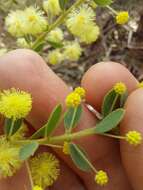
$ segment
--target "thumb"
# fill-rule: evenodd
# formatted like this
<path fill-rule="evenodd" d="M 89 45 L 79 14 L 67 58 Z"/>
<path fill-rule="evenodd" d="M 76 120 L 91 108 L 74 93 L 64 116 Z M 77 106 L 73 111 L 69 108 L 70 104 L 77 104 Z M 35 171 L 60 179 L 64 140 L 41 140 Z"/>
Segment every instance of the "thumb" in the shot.
<path fill-rule="evenodd" d="M 143 143 L 140 145 L 136 147 L 130 146 L 127 142 L 121 141 L 121 151 L 122 161 L 126 171 L 131 184 L 134 189 L 135 190 L 142 190 L 143 188 L 143 158 Z M 126 103 L 126 112 L 125 117 L 121 125 L 121 134 L 124 135 L 129 131 L 134 130 L 135 130 L 141 133 L 143 137 L 143 89 L 139 89 L 135 91 L 128 97 L 128 99 Z"/>

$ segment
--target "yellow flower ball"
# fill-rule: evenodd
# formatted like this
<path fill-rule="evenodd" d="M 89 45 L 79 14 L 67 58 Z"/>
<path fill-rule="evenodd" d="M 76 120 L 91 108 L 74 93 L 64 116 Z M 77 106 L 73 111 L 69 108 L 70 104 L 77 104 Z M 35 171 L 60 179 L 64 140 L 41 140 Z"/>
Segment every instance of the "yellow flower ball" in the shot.
<path fill-rule="evenodd" d="M 108 178 L 107 173 L 102 170 L 99 170 L 95 176 L 95 181 L 98 185 L 103 186 L 107 184 L 109 179 Z"/>
<path fill-rule="evenodd" d="M 26 38 L 19 38 L 18 37 L 17 42 L 18 47 L 23 48 L 30 48 L 30 46 L 25 39 Z"/>
<path fill-rule="evenodd" d="M 86 93 L 85 89 L 81 87 L 76 87 L 78 88 L 75 88 L 74 92 L 78 94 L 79 94 L 82 99 L 85 98 Z"/>
<path fill-rule="evenodd" d="M 37 186 L 34 186 L 32 190 L 43 190 L 43 188 L 39 186 L 35 185 Z"/>
<path fill-rule="evenodd" d="M 25 17 L 23 13 L 23 11 L 17 10 L 15 11 L 11 11 L 8 15 L 5 20 L 5 24 L 8 31 L 11 35 L 18 37 L 22 36 L 26 33 L 25 32 L 23 29 L 23 25 L 25 21 Z"/>
<path fill-rule="evenodd" d="M 81 104 L 82 100 L 79 94 L 78 94 L 74 92 L 70 93 L 66 98 L 66 101 L 65 102 L 67 107 L 76 107 Z"/>
<path fill-rule="evenodd" d="M 73 35 L 81 36 L 86 30 L 88 26 L 89 27 L 95 22 L 93 22 L 95 18 L 95 13 L 92 9 L 92 8 L 87 5 L 84 5 L 82 6 L 78 9 L 73 10 L 68 16 L 68 17 L 66 21 L 66 25 L 67 27 Z"/>
<path fill-rule="evenodd" d="M 100 31 L 99 26 L 98 27 L 95 23 L 94 25 L 90 25 L 85 28 L 84 32 L 80 35 L 79 36 L 80 41 L 85 43 L 88 44 L 95 42 L 96 42 L 100 35 Z"/>
<path fill-rule="evenodd" d="M 129 13 L 126 11 L 120 11 L 122 12 L 118 12 L 118 14 L 116 16 L 116 23 L 122 25 L 127 23 L 129 19 Z"/>
<path fill-rule="evenodd" d="M 43 6 L 44 10 L 48 13 L 46 14 L 50 13 L 55 16 L 59 15 L 61 12 L 60 3 L 59 5 L 59 0 L 46 0 L 43 2 Z"/>
<path fill-rule="evenodd" d="M 138 88 L 143 88 L 143 81 L 139 83 L 137 85 Z"/>
<path fill-rule="evenodd" d="M 116 83 L 113 88 L 116 93 L 120 95 L 124 94 L 127 90 L 127 89 L 126 85 L 122 82 L 118 82 L 120 83 Z"/>
<path fill-rule="evenodd" d="M 140 133 L 136 131 L 129 131 L 126 135 L 126 141 L 130 144 L 136 146 L 141 144 L 142 142 L 142 137 L 141 133 Z"/>
<path fill-rule="evenodd" d="M 23 11 L 25 18 L 23 25 L 23 30 L 24 30 L 26 34 L 30 34 L 35 35 L 39 34 L 44 31 L 46 30 L 48 23 L 44 16 L 44 13 L 38 8 L 32 7 L 32 6 L 27 8 Z"/>
<path fill-rule="evenodd" d="M 5 137 L 1 137 L 0 140 L 0 177 L 5 177 L 3 178 L 10 176 L 8 177 L 13 176 L 14 173 L 19 169 L 21 165 L 21 161 L 19 159 L 19 152 L 20 148 L 16 146 L 12 146 L 11 143 L 6 140 Z"/>
<path fill-rule="evenodd" d="M 57 28 L 53 30 L 48 34 L 47 39 L 47 40 L 57 43 L 59 43 L 63 40 L 64 36 L 63 31 L 59 28 Z"/>
<path fill-rule="evenodd" d="M 63 153 L 67 155 L 69 155 L 70 151 L 69 153 L 69 142 L 64 142 L 63 149 Z"/>
<path fill-rule="evenodd" d="M 47 58 L 49 63 L 53 65 L 59 64 L 63 59 L 63 56 L 59 49 L 54 49 L 56 50 L 53 50 L 48 53 L 48 57 Z"/>
<path fill-rule="evenodd" d="M 31 159 L 29 163 L 30 163 L 30 168 L 32 176 L 32 177 L 34 184 L 39 186 L 43 188 L 44 189 L 49 186 L 53 185 L 53 184 L 57 179 L 59 175 L 60 171 L 59 166 L 59 161 L 53 154 L 46 152 L 42 153 L 41 153 L 36 156 L 32 158 Z"/>
<path fill-rule="evenodd" d="M 0 113 L 6 117 L 7 118 L 13 118 L 14 120 L 17 119 L 24 118 L 28 115 L 32 108 L 32 99 L 30 94 L 23 91 L 20 91 L 13 88 L 14 89 L 8 90 L 3 91 L 0 95 Z"/>
<path fill-rule="evenodd" d="M 64 53 L 63 53 L 65 58 L 68 60 L 75 61 L 77 61 L 80 57 L 82 52 L 82 48 L 81 48 L 79 43 L 75 41 L 74 42 L 70 42 L 65 45 L 64 49 Z"/>

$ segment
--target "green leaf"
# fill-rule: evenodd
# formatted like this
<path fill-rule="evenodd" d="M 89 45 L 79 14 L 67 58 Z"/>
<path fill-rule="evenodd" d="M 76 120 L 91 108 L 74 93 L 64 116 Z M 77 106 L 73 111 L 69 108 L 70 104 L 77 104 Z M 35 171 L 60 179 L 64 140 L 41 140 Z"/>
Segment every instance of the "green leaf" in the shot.
<path fill-rule="evenodd" d="M 66 113 L 65 112 L 64 121 L 64 125 L 66 130 L 69 130 L 71 127 L 71 129 L 75 128 L 81 117 L 82 111 L 82 105 L 80 105 L 76 108 L 72 108 L 72 107 L 68 109 Z"/>
<path fill-rule="evenodd" d="M 40 52 L 43 48 L 45 44 L 45 42 L 42 42 L 38 44 L 33 50 L 37 52 Z"/>
<path fill-rule="evenodd" d="M 65 10 L 66 4 L 67 4 L 69 0 L 59 0 L 59 3 L 62 10 Z"/>
<path fill-rule="evenodd" d="M 90 161 L 89 161 L 87 156 L 80 147 L 73 143 L 72 142 L 69 146 L 70 151 L 70 155 L 73 161 L 77 167 L 83 171 L 90 171 L 91 169 L 91 165 Z"/>
<path fill-rule="evenodd" d="M 64 45 L 62 43 L 58 43 L 53 41 L 48 40 L 47 42 L 54 48 L 62 48 Z"/>
<path fill-rule="evenodd" d="M 124 107 L 124 105 L 126 101 L 128 96 L 128 92 L 126 91 L 125 93 L 121 95 L 120 102 L 120 107 Z"/>
<path fill-rule="evenodd" d="M 95 3 L 100 6 L 106 6 L 110 5 L 113 1 L 111 0 L 94 0 Z"/>
<path fill-rule="evenodd" d="M 46 132 L 45 130 L 47 130 L 47 135 L 50 135 L 52 131 L 56 128 L 61 116 L 62 112 L 62 107 L 60 103 L 54 110 L 51 114 L 47 123 L 33 134 L 30 138 L 31 139 L 36 139 L 41 137 L 45 137 L 44 136 Z"/>
<path fill-rule="evenodd" d="M 105 133 L 112 130 L 114 128 L 120 123 L 123 118 L 125 114 L 125 110 L 120 108 L 112 112 L 104 118 L 101 122 L 97 124 L 95 128 L 95 132 L 96 134 L 100 134 Z"/>
<path fill-rule="evenodd" d="M 30 138 L 31 139 L 37 139 L 41 137 L 44 137 L 45 131 L 45 126 L 42 127 L 35 132 Z"/>
<path fill-rule="evenodd" d="M 34 141 L 28 144 L 26 144 L 20 149 L 19 156 L 21 160 L 25 160 L 31 156 L 34 155 L 34 154 L 37 149 L 39 145 L 36 141 Z"/>
<path fill-rule="evenodd" d="M 10 129 L 12 126 L 13 119 L 12 118 L 10 119 L 6 118 L 5 120 L 5 124 L 4 129 L 6 135 L 9 135 L 10 131 Z M 15 121 L 14 124 L 13 129 L 11 135 L 13 135 L 18 131 L 22 124 L 23 120 L 24 119 L 19 119 Z"/>
<path fill-rule="evenodd" d="M 116 91 L 115 93 L 114 89 L 113 89 L 109 91 L 105 96 L 103 100 L 102 107 L 102 111 L 101 112 L 104 118 L 106 116 L 112 111 L 111 108 L 117 96 Z"/>
<path fill-rule="evenodd" d="M 5 120 L 4 129 L 5 134 L 8 135 L 9 134 L 12 123 L 13 120 L 10 118 L 11 119 L 6 118 Z"/>
<path fill-rule="evenodd" d="M 18 131 L 22 124 L 23 120 L 24 119 L 19 119 L 15 121 L 12 133 L 10 134 L 13 135 Z"/>
<path fill-rule="evenodd" d="M 49 136 L 56 128 L 58 123 L 59 123 L 62 113 L 62 105 L 60 104 L 58 105 L 57 105 L 51 114 L 48 121 L 44 126 L 45 126 L 45 136 Z"/>

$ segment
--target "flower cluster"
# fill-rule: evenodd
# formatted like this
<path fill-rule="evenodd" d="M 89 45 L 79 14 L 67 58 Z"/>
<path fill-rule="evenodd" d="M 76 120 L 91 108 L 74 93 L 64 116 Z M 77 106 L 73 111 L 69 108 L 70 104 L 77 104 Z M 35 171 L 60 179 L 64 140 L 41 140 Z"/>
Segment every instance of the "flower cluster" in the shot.
<path fill-rule="evenodd" d="M 0 137 L 0 176 L 2 177 L 6 177 L 11 176 L 19 169 L 21 165 L 21 161 L 19 159 L 19 153 L 20 147 L 16 146 L 12 146 L 10 142 L 7 141 L 5 137 Z"/>
<path fill-rule="evenodd" d="M 74 35 L 78 37 L 80 37 L 79 38 L 81 42 L 90 43 L 95 42 L 99 36 L 100 32 L 99 28 L 94 21 L 96 16 L 95 13 L 91 7 L 90 7 L 86 4 L 87 5 L 83 5 L 78 9 L 73 10 L 68 16 L 67 20 L 66 21 L 66 25 L 70 32 Z"/>
<path fill-rule="evenodd" d="M 126 141 L 130 144 L 136 146 L 141 144 L 142 142 L 142 137 L 141 133 L 140 133 L 136 131 L 129 131 L 126 135 Z"/>
<path fill-rule="evenodd" d="M 108 178 L 107 173 L 101 170 L 99 170 L 95 176 L 95 181 L 98 185 L 103 186 L 107 184 L 108 182 Z"/>
<path fill-rule="evenodd" d="M 55 50 L 50 51 L 47 58 L 49 63 L 53 65 L 55 65 L 59 63 L 63 60 L 63 56 L 59 49 L 55 49 Z"/>
<path fill-rule="evenodd" d="M 127 90 L 126 85 L 122 82 L 118 82 L 120 83 L 116 83 L 114 87 L 113 87 L 115 92 L 120 95 L 124 94 Z"/>
<path fill-rule="evenodd" d="M 31 159 L 30 162 L 30 167 L 33 180 L 34 184 L 39 186 L 40 187 L 44 188 L 48 186 L 51 186 L 57 179 L 59 175 L 60 170 L 59 169 L 59 162 L 56 157 L 53 154 L 46 152 L 39 154 Z"/>
<path fill-rule="evenodd" d="M 53 65 L 55 65 L 61 62 L 61 61 L 68 60 L 73 61 L 77 61 L 80 57 L 82 53 L 82 48 L 81 48 L 79 43 L 76 41 L 71 41 L 69 42 L 70 41 L 66 42 L 65 43 L 63 47 L 63 48 L 53 50 L 48 53 L 48 57 L 47 58 L 49 63 Z M 56 37 L 50 35 L 49 38 L 53 39 L 52 41 L 57 43 L 61 39 L 60 36 L 56 38 Z"/>
<path fill-rule="evenodd" d="M 126 11 L 120 11 L 122 12 L 118 12 L 116 16 L 116 23 L 122 25 L 127 23 L 129 19 L 129 13 Z"/>
<path fill-rule="evenodd" d="M 64 39 L 64 35 L 63 31 L 59 28 L 57 28 L 53 30 L 48 34 L 47 39 L 49 41 L 56 42 L 54 43 L 59 43 Z"/>
<path fill-rule="evenodd" d="M 1 98 L 0 99 L 0 113 L 6 117 L 7 118 L 13 118 L 14 120 L 17 119 L 24 118 L 28 115 L 31 110 L 32 106 L 32 99 L 30 94 L 23 91 L 15 90 L 16 89 L 12 89 L 10 90 L 6 90 L 1 93 L 0 94 Z"/>
<path fill-rule="evenodd" d="M 66 106 L 69 107 L 76 107 L 80 105 L 84 99 L 85 97 L 85 91 L 82 87 L 78 87 L 66 97 L 66 101 L 64 102 L 66 102 Z"/>
<path fill-rule="evenodd" d="M 47 26 L 47 21 L 44 17 L 43 12 L 39 9 L 31 6 L 22 11 L 23 10 L 11 11 L 6 18 L 5 23 L 7 29 L 10 34 L 14 36 L 19 37 L 24 36 L 29 34 L 34 35 L 36 35 L 46 30 Z"/>
<path fill-rule="evenodd" d="M 65 59 L 73 61 L 77 61 L 81 55 L 82 51 L 82 50 L 78 42 L 74 41 L 75 42 L 70 42 L 65 45 L 64 48 L 64 52 L 63 52 Z"/>

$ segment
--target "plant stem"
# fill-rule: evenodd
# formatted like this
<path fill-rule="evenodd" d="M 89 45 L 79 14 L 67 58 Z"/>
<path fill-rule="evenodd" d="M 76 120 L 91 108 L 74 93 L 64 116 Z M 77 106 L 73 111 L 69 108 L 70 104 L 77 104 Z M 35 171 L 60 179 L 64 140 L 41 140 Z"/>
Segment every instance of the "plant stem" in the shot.
<path fill-rule="evenodd" d="M 32 47 L 33 50 L 35 50 L 41 41 L 43 41 L 47 34 L 52 30 L 57 27 L 64 22 L 64 21 L 67 16 L 71 11 L 79 6 L 81 6 L 79 5 L 85 1 L 86 0 L 77 0 L 70 8 L 65 11 L 63 11 L 63 14 L 57 18 L 57 20 L 46 30 L 48 31 L 46 31 L 39 36 L 33 44 Z"/>
<path fill-rule="evenodd" d="M 13 129 L 15 122 L 15 120 L 13 119 L 11 124 L 10 129 L 8 136 L 10 137 L 12 135 Z"/>
<path fill-rule="evenodd" d="M 33 182 L 30 169 L 29 166 L 29 165 L 28 161 L 25 161 L 28 174 L 31 186 L 32 189 L 34 185 Z"/>
<path fill-rule="evenodd" d="M 105 133 L 101 135 L 105 136 L 118 139 L 123 140 L 126 138 L 123 136 L 119 136 L 111 134 Z"/>
<path fill-rule="evenodd" d="M 65 141 L 70 141 L 82 138 L 83 137 L 94 135 L 95 135 L 95 134 L 109 137 L 123 140 L 126 138 L 123 136 L 119 136 L 107 133 L 104 133 L 100 134 L 96 133 L 95 127 L 91 127 L 93 128 L 89 128 L 78 132 L 67 134 L 66 133 L 62 135 L 58 136 L 49 137 L 40 139 L 28 140 L 23 140 L 12 142 L 14 143 L 21 144 L 21 145 L 35 141 L 36 141 L 41 145 L 49 146 L 57 148 L 62 148 L 62 146 L 57 143 L 63 143 Z"/>
<path fill-rule="evenodd" d="M 76 114 L 77 110 L 77 108 L 74 108 L 74 111 L 72 119 L 68 130 L 67 129 L 67 134 L 70 134 L 72 130 L 73 125 Z"/>
<path fill-rule="evenodd" d="M 95 127 L 87 129 L 86 129 L 79 132 L 72 133 L 70 134 L 66 134 L 58 136 L 50 137 L 47 139 L 42 139 L 38 140 L 39 144 L 45 144 L 49 143 L 51 144 L 58 143 L 66 141 L 70 141 L 81 138 L 82 137 L 88 136 L 90 135 L 94 135 L 95 133 Z"/>
<path fill-rule="evenodd" d="M 109 6 L 105 6 L 114 14 L 117 15 L 119 13 L 117 11 L 108 5 Z"/>
<path fill-rule="evenodd" d="M 111 106 L 110 111 L 111 112 L 112 112 L 114 108 L 116 103 L 119 96 L 119 94 L 116 94 L 115 98 Z"/>

